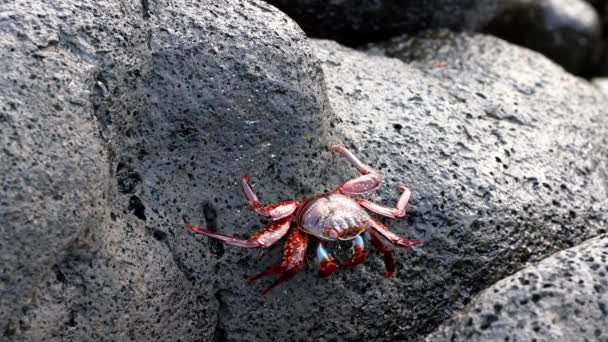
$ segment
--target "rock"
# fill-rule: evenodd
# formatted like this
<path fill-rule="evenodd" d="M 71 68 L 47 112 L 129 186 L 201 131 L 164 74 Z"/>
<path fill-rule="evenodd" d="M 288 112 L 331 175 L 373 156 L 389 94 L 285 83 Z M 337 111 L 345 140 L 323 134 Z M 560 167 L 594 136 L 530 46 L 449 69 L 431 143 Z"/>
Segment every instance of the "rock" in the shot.
<path fill-rule="evenodd" d="M 608 329 L 605 324 L 608 319 L 608 235 L 604 234 L 575 247 L 555 254 L 536 265 L 528 267 L 507 278 L 500 281 L 478 295 L 464 310 L 426 339 L 428 341 L 565 341 L 608 341 Z"/>
<path fill-rule="evenodd" d="M 222 0 L 137 2 L 127 6 L 113 0 L 83 1 L 59 0 L 50 5 L 18 2 L 1 18 L 7 33 L 2 46 L 3 93 L 25 103 L 47 95 L 23 110 L 47 125 L 26 131 L 28 116 L 11 114 L 1 124 L 2 138 L 17 136 L 25 143 L 50 136 L 51 126 L 63 135 L 34 144 L 13 146 L 0 165 L 12 165 L 0 175 L 11 202 L 2 198 L 2 218 L 16 239 L 2 231 L 0 257 L 13 272 L 2 272 L 2 338 L 9 340 L 184 340 L 418 340 L 467 303 L 469 297 L 529 262 L 606 231 L 606 136 L 605 98 L 592 86 L 567 74 L 538 55 L 489 37 L 439 34 L 436 39 L 420 37 L 415 59 L 406 62 L 347 49 L 335 43 L 315 41 L 312 48 L 296 24 L 271 6 L 257 1 Z M 384 186 L 372 199 L 390 205 L 396 200 L 399 184 L 407 184 L 414 191 L 407 219 L 386 222 L 400 236 L 425 240 L 418 249 L 395 250 L 398 270 L 394 278 L 385 281 L 381 258 L 371 250 L 366 264 L 351 270 L 341 269 L 329 279 L 319 279 L 314 265 L 263 298 L 259 293 L 269 282 L 249 286 L 246 278 L 281 260 L 281 245 L 263 252 L 228 247 L 185 230 L 184 223 L 200 224 L 210 229 L 245 237 L 264 224 L 248 208 L 237 180 L 248 173 L 264 203 L 319 193 L 356 174 L 342 158 L 324 152 L 327 145 L 342 142 L 386 176 Z M 67 181 L 55 190 L 30 182 L 26 193 L 14 194 L 12 179 L 45 180 L 25 165 L 25 159 L 56 162 L 59 171 L 46 174 Z M 62 191 L 73 195 L 60 203 L 64 211 L 35 208 L 37 217 L 55 220 L 50 224 L 40 223 L 34 236 L 21 229 L 26 211 L 12 203 L 48 203 L 48 197 Z M 51 91 L 30 92 L 18 82 L 34 72 L 40 73 L 40 87 L 55 86 Z M 33 255 L 39 245 L 52 245 L 44 259 L 16 264 L 13 255 Z M 374 48 L 375 54 L 401 55 L 399 40 Z M 62 38 L 50 49 L 34 42 L 54 35 Z M 54 82 L 46 71 L 66 72 L 67 83 Z M 48 107 L 52 95 L 68 108 L 65 112 Z M 348 253 L 349 244 L 328 246 L 337 255 Z"/>
<path fill-rule="evenodd" d="M 570 75 L 541 55 L 488 36 L 432 32 L 415 37 L 396 39 L 366 52 L 354 51 L 329 41 L 316 41 L 314 46 L 323 66 L 331 106 L 337 118 L 333 125 L 342 142 L 380 171 L 384 177 L 383 187 L 370 199 L 388 205 L 395 204 L 401 183 L 409 186 L 413 193 L 405 220 L 384 220 L 399 235 L 423 240 L 423 245 L 411 250 L 394 249 L 398 263 L 395 279 L 381 281 L 382 266 L 377 253 L 371 252 L 364 266 L 328 279 L 329 293 L 315 291 L 315 303 L 331 303 L 308 336 L 313 339 L 419 340 L 458 310 L 462 309 L 473 295 L 524 266 L 606 231 L 608 201 L 606 188 L 608 123 L 605 97 L 590 84 Z M 316 307 L 301 299 L 292 315 L 280 317 L 297 331 L 303 328 L 287 318 L 296 315 L 309 323 L 318 316 L 300 314 L 317 312 Z M 238 315 L 239 322 L 252 322 L 254 314 Z M 247 329 L 235 319 L 230 325 L 241 330 Z M 278 330 L 280 325 L 266 323 L 267 329 Z"/>
<path fill-rule="evenodd" d="M 489 23 L 484 32 L 492 34 L 511 42 L 534 50 L 542 53 L 573 73 L 580 75 L 587 75 L 595 72 L 591 70 L 597 65 L 601 52 L 601 43 L 602 29 L 601 20 L 594 8 L 583 0 L 516 0 L 506 7 L 501 14 L 497 16 Z"/>
<path fill-rule="evenodd" d="M 320 162 L 330 138 L 326 125 L 330 119 L 321 71 L 302 31 L 282 13 L 264 2 L 227 0 L 134 2 L 127 4 L 112 0 L 82 1 L 61 0 L 35 6 L 24 0 L 2 8 L 2 98 L 0 182 L 4 188 L 0 204 L 0 258 L 2 264 L 0 326 L 0 339 L 20 341 L 41 340 L 98 341 L 137 340 L 179 341 L 218 340 L 229 335 L 223 323 L 237 308 L 258 309 L 265 301 L 242 278 L 280 257 L 280 249 L 273 250 L 262 262 L 253 262 L 251 252 L 227 248 L 189 233 L 183 223 L 203 224 L 227 233 L 248 234 L 257 223 L 241 194 L 238 182 L 241 175 L 249 174 L 264 202 L 325 189 L 322 173 L 329 173 Z M 255 299 L 237 306 L 227 306 L 242 291 Z"/>
<path fill-rule="evenodd" d="M 606 96 L 608 96 L 608 78 L 596 78 L 592 80 L 592 83 Z"/>
<path fill-rule="evenodd" d="M 332 1 L 320 0 L 266 0 L 286 13 L 296 21 L 309 36 L 335 40 L 347 45 L 354 46 L 369 42 L 383 40 L 401 33 L 413 32 L 430 28 L 448 28 L 456 30 L 476 30 L 482 28 L 503 7 L 505 2 L 501 0 L 398 0 L 354 1 L 336 0 Z"/>
<path fill-rule="evenodd" d="M 0 4 L 0 29 L 3 33 L 0 42 L 0 169 L 0 339 L 11 339 L 20 328 L 29 325 L 20 318 L 35 307 L 41 292 L 46 291 L 46 279 L 54 276 L 53 266 L 65 258 L 77 237 L 104 226 L 109 176 L 108 158 L 110 154 L 102 138 L 105 113 L 98 111 L 94 100 L 100 97 L 104 86 L 101 73 L 104 63 L 112 61 L 121 66 L 116 69 L 137 69 L 142 62 L 144 35 L 135 28 L 141 21 L 138 7 L 110 1 L 93 2 L 63 1 L 61 6 L 41 3 L 34 5 L 27 0 Z M 142 82 L 123 72 L 120 77 L 133 84 Z M 131 22 L 133 26 L 123 26 L 123 20 Z M 113 35 L 131 40 L 112 39 Z"/>

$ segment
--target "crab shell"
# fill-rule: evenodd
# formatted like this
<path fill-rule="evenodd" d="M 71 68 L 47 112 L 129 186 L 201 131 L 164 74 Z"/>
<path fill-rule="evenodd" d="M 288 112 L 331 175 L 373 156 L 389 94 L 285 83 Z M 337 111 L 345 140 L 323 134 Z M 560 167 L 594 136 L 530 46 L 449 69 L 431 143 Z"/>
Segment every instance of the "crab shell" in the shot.
<path fill-rule="evenodd" d="M 321 239 L 330 241 L 341 240 L 352 240 L 368 229 L 370 225 L 371 217 L 359 204 L 349 197 L 336 193 L 323 195 L 307 200 L 296 215 L 298 226 L 305 232 Z"/>

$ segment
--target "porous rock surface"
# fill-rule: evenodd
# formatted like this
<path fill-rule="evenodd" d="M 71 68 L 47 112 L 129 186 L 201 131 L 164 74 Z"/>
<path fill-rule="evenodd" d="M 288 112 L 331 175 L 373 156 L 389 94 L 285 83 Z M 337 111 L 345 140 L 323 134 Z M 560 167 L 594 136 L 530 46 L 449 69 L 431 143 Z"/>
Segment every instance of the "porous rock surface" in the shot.
<path fill-rule="evenodd" d="M 560 341 L 608 341 L 608 253 L 608 235 L 605 234 L 577 246 L 555 254 L 542 261 L 537 265 L 528 267 L 486 289 L 473 300 L 462 313 L 458 314 L 434 333 L 426 338 L 427 341 Z"/>
<path fill-rule="evenodd" d="M 135 85 L 143 81 L 125 73 L 126 69 L 138 69 L 143 59 L 144 34 L 133 27 L 141 22 L 141 7 L 128 5 L 120 9 L 117 2 L 103 1 L 97 4 L 75 1 L 65 1 L 46 4 L 27 1 L 11 1 L 0 4 L 0 258 L 0 337 L 11 338 L 20 327 L 27 329 L 28 323 L 20 318 L 35 306 L 40 291 L 44 292 L 53 267 L 65 258 L 75 238 L 89 231 L 104 227 L 107 214 L 107 188 L 110 177 L 109 152 L 102 139 L 95 102 L 104 87 L 99 78 L 104 64 L 110 61 L 120 62 L 115 73 L 120 73 L 120 79 Z M 118 88 L 117 98 L 128 89 Z M 129 13 L 120 18 L 114 16 L 122 11 Z M 67 311 L 61 324 L 69 321 Z M 119 37 L 128 37 L 132 40 L 128 42 Z M 130 20 L 134 26 L 124 24 Z"/>
<path fill-rule="evenodd" d="M 2 4 L 0 27 L 1 102 L 0 223 L 0 339 L 13 341 L 46 340 L 134 340 L 187 341 L 222 339 L 221 315 L 227 314 L 220 289 L 234 283 L 245 288 L 242 278 L 254 269 L 247 261 L 252 254 L 231 250 L 223 257 L 223 246 L 195 238 L 183 226 L 186 221 L 233 233 L 240 226 L 255 223 L 253 214 L 241 214 L 246 205 L 239 192 L 239 176 L 249 174 L 266 200 L 295 197 L 298 192 L 323 191 L 323 183 L 315 182 L 323 170 L 312 157 L 326 148 L 326 103 L 320 66 L 312 56 L 303 32 L 283 14 L 265 2 L 249 1 L 79 1 L 65 0 L 32 4 L 29 0 Z M 242 257 L 246 267 L 232 266 Z M 270 260 L 281 257 L 278 249 Z"/>
<path fill-rule="evenodd" d="M 410 33 L 429 28 L 448 28 L 456 30 L 476 30 L 481 28 L 497 14 L 500 10 L 513 0 L 377 0 L 373 1 L 361 0 L 265 0 L 277 7 L 295 20 L 309 36 L 335 40 L 343 44 L 354 46 L 373 41 L 378 41 L 403 33 Z"/>
<path fill-rule="evenodd" d="M 604 232 L 607 221 L 607 123 L 604 96 L 591 85 L 562 71 L 559 67 L 540 55 L 488 36 L 430 32 L 416 37 L 404 37 L 358 52 L 328 41 L 316 41 L 314 47 L 323 64 L 331 106 L 337 118 L 332 124 L 346 146 L 354 150 L 384 174 L 384 185 L 371 199 L 388 205 L 395 204 L 399 184 L 410 186 L 412 193 L 407 218 L 399 221 L 385 221 L 397 234 L 423 240 L 423 244 L 413 250 L 396 252 L 399 271 L 378 289 L 372 280 L 362 287 L 343 285 L 362 295 L 359 303 L 345 291 L 332 292 L 340 305 L 324 317 L 336 327 L 315 330 L 314 337 L 362 336 L 378 340 L 416 340 L 464 306 L 471 296 L 527 264 Z M 353 284 L 359 284 L 381 267 L 378 257 L 370 256 L 366 265 L 358 268 Z"/>
<path fill-rule="evenodd" d="M 608 78 L 595 78 L 592 80 L 592 84 L 596 86 L 604 95 L 608 97 Z"/>
<path fill-rule="evenodd" d="M 129 4 L 108 0 L 91 2 L 62 0 L 32 7 L 27 1 L 13 2 L 3 14 L 2 67 L 2 98 L 25 106 L 2 106 L 1 139 L 20 138 L 3 150 L 0 180 L 7 189 L 0 201 L 2 277 L 1 336 L 9 340 L 205 340 L 418 340 L 467 303 L 474 294 L 530 262 L 605 231 L 606 215 L 606 100 L 595 88 L 569 75 L 539 55 L 484 36 L 438 34 L 395 40 L 363 53 L 326 41 L 307 41 L 295 23 L 266 3 L 254 1 L 145 1 Z M 327 190 L 356 174 L 343 158 L 324 152 L 328 144 L 343 143 L 384 175 L 384 186 L 371 199 L 391 206 L 396 202 L 400 183 L 414 191 L 407 219 L 385 222 L 400 236 L 423 239 L 423 246 L 407 250 L 395 249 L 398 271 L 392 279 L 385 279 L 381 257 L 371 250 L 365 264 L 352 269 L 340 269 L 329 279 L 319 279 L 314 265 L 264 297 L 258 294 L 270 280 L 251 286 L 245 279 L 280 261 L 281 247 L 260 251 L 230 248 L 182 228 L 185 222 L 245 238 L 264 224 L 248 208 L 240 192 L 239 177 L 248 173 L 264 203 L 304 196 Z M 333 244 L 327 247 L 341 260 L 349 253 L 348 245 Z M 59 200 L 51 210 L 42 208 L 59 192 L 74 201 Z M 57 35 L 49 50 L 35 39 Z M 21 74 L 37 74 L 29 89 Z M 30 163 L 46 163 L 39 178 Z M 408 44 L 415 46 L 413 57 L 399 48 Z M 56 219 L 46 224 L 29 215 Z M 64 83 L 51 78 L 66 72 Z M 21 207 L 35 203 L 31 213 Z M 57 90 L 47 91 L 45 80 Z M 41 243 L 46 254 L 39 258 Z"/>

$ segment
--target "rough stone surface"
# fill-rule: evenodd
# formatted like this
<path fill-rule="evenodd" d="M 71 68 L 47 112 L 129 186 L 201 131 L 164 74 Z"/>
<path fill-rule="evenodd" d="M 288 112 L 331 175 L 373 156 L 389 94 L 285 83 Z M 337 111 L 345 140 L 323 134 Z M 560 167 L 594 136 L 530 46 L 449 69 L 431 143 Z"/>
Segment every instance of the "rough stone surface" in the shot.
<path fill-rule="evenodd" d="M 417 340 L 466 304 L 472 295 L 526 265 L 605 231 L 607 220 L 607 122 L 605 97 L 590 84 L 568 74 L 541 55 L 488 36 L 430 32 L 417 38 L 401 38 L 377 47 L 368 52 L 400 57 L 409 62 L 354 51 L 327 41 L 315 42 L 315 49 L 323 64 L 331 106 L 337 118 L 333 125 L 342 142 L 379 169 L 385 177 L 384 186 L 370 199 L 389 205 L 395 203 L 399 184 L 405 184 L 413 190 L 406 220 L 384 221 L 399 235 L 423 240 L 423 244 L 413 250 L 396 250 L 398 266 L 395 278 L 378 284 L 381 262 L 373 252 L 365 266 L 357 268 L 353 277 L 343 282 L 339 275 L 329 281 L 337 290 L 328 295 L 317 293 L 317 301 L 326 304 L 330 296 L 337 300 L 324 315 L 327 324 L 320 323 L 309 333 L 316 338 L 362 338 L 374 340 Z M 253 318 L 246 315 L 238 317 L 244 322 Z"/>
<path fill-rule="evenodd" d="M 573 248 L 560 252 L 501 281 L 485 290 L 472 301 L 463 312 L 458 314 L 425 340 L 430 341 L 608 341 L 608 241 L 608 235 L 604 234 Z"/>
<path fill-rule="evenodd" d="M 608 97 L 608 78 L 596 78 L 592 80 L 592 82 L 604 95 Z"/>
<path fill-rule="evenodd" d="M 303 32 L 285 15 L 266 3 L 253 1 L 144 1 L 138 2 L 61 0 L 33 6 L 25 0 L 7 5 L 0 10 L 2 89 L 0 180 L 2 184 L 0 239 L 1 281 L 0 340 L 28 341 L 33 340 L 146 340 L 171 341 L 220 340 L 226 337 L 222 319 L 234 309 L 226 304 L 234 299 L 223 288 L 239 287 L 257 299 L 252 308 L 264 303 L 242 279 L 255 270 L 249 261 L 252 254 L 198 239 L 183 228 L 184 222 L 199 223 L 231 233 L 248 234 L 236 227 L 255 224 L 253 213 L 241 213 L 246 207 L 238 185 L 239 176 L 248 173 L 265 201 L 323 190 L 325 183 L 316 183 L 324 169 L 314 159 L 327 146 L 327 112 L 321 70 L 310 52 Z M 274 250 L 267 262 L 280 257 L 280 250 Z"/>
<path fill-rule="evenodd" d="M 52 272 L 52 267 L 63 260 L 77 237 L 89 231 L 104 226 L 107 199 L 106 192 L 109 178 L 108 151 L 103 143 L 101 125 L 94 99 L 100 90 L 98 86 L 101 71 L 106 61 L 118 61 L 123 69 L 135 68 L 142 60 L 140 46 L 116 38 L 130 37 L 137 41 L 136 25 L 141 23 L 137 6 L 125 5 L 121 8 L 118 3 L 104 1 L 93 6 L 92 2 L 70 1 L 34 4 L 30 1 L 11 1 L 0 4 L 0 256 L 0 339 L 13 336 L 16 330 L 28 325 L 19 318 L 36 305 L 40 287 L 44 292 L 45 280 Z M 123 11 L 136 14 L 118 16 Z M 133 25 L 124 25 L 130 20 Z"/>
<path fill-rule="evenodd" d="M 476 30 L 482 28 L 509 1 L 499 0 L 379 0 L 375 1 L 359 0 L 335 0 L 331 1 L 321 0 L 265 0 L 281 9 L 296 21 L 308 35 L 314 37 L 332 39 L 347 45 L 354 46 L 364 43 L 386 39 L 401 33 L 412 32 L 430 28 L 448 28 L 458 30 Z"/>
<path fill-rule="evenodd" d="M 602 27 L 601 18 L 593 7 L 583 0 L 542 0 L 538 1 L 514 0 L 498 15 L 489 23 L 484 32 L 494 35 L 516 44 L 541 52 L 571 72 L 581 75 L 595 74 L 598 63 L 601 56 L 602 34 Z"/>
<path fill-rule="evenodd" d="M 606 100 L 594 87 L 568 75 L 539 55 L 484 36 L 439 35 L 415 38 L 416 58 L 409 58 L 399 48 L 409 40 L 389 42 L 382 50 L 412 63 L 356 51 L 328 42 L 314 42 L 313 50 L 296 24 L 267 3 L 235 0 L 173 1 L 78 1 L 63 0 L 33 7 L 25 1 L 13 2 L 2 14 L 2 96 L 27 104 L 21 115 L 3 98 L 0 139 L 9 139 L 2 156 L 1 218 L 2 298 L 0 336 L 7 340 L 156 340 L 160 341 L 327 340 L 418 340 L 466 304 L 471 296 L 525 264 L 605 231 L 607 199 Z M 263 298 L 258 294 L 270 280 L 251 286 L 244 279 L 281 260 L 281 247 L 258 252 L 227 247 L 183 229 L 186 222 L 245 238 L 264 223 L 248 210 L 237 181 L 248 173 L 264 203 L 319 193 L 356 174 L 342 158 L 323 152 L 327 145 L 342 142 L 386 176 L 384 185 L 372 200 L 394 205 L 402 183 L 414 191 L 407 219 L 385 222 L 400 236 L 425 240 L 420 248 L 395 251 L 398 269 L 395 277 L 386 281 L 380 256 L 371 250 L 366 264 L 353 269 L 340 269 L 330 279 L 318 279 L 314 265 Z M 327 246 L 340 259 L 348 253 L 349 244 Z M 74 201 L 60 200 L 49 210 L 43 208 L 57 192 Z M 45 162 L 41 178 L 28 163 Z M 35 39 L 57 36 L 50 49 Z M 38 72 L 41 82 L 19 83 Z M 31 218 L 23 206 L 33 203 Z M 52 79 L 66 73 L 64 83 Z M 15 255 L 31 259 L 20 264 Z M 51 106 L 56 99 L 63 110 Z"/>

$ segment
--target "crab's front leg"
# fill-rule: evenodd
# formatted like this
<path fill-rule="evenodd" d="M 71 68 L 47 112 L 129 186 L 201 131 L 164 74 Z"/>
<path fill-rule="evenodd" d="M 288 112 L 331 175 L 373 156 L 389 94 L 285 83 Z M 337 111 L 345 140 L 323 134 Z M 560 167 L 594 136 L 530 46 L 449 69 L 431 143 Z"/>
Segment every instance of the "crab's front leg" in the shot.
<path fill-rule="evenodd" d="M 362 175 L 346 182 L 337 187 L 334 191 L 338 193 L 347 194 L 362 194 L 374 191 L 379 187 L 381 179 L 375 170 L 369 166 L 363 163 L 353 154 L 347 149 L 341 146 L 335 146 L 330 148 L 330 151 L 337 152 L 344 156 L 359 172 Z"/>
<path fill-rule="evenodd" d="M 253 282 L 262 277 L 276 274 L 280 274 L 282 275 L 261 293 L 264 295 L 281 283 L 291 279 L 304 267 L 304 260 L 308 243 L 307 237 L 300 233 L 298 229 L 293 229 L 289 235 L 285 247 L 281 263 L 270 267 L 263 272 L 250 278 L 249 281 Z"/>
<path fill-rule="evenodd" d="M 291 217 L 286 217 L 269 224 L 255 233 L 247 240 L 243 240 L 230 236 L 210 231 L 200 227 L 189 224 L 185 225 L 196 233 L 201 234 L 220 240 L 229 245 L 244 248 L 267 248 L 273 245 L 277 241 L 281 239 L 289 230 L 291 221 Z"/>
<path fill-rule="evenodd" d="M 300 203 L 293 200 L 284 201 L 275 203 L 265 206 L 262 205 L 259 201 L 252 186 L 251 185 L 247 176 L 243 176 L 241 184 L 242 185 L 242 189 L 246 197 L 251 208 L 259 215 L 273 220 L 277 220 L 289 216 L 294 213 Z"/>
<path fill-rule="evenodd" d="M 419 240 L 410 240 L 402 238 L 395 234 L 387 227 L 375 219 L 371 219 L 371 227 L 394 245 L 402 247 L 412 247 L 417 245 L 422 242 Z"/>
<path fill-rule="evenodd" d="M 390 208 L 382 206 L 364 199 L 355 199 L 356 202 L 363 207 L 371 211 L 380 215 L 394 219 L 403 217 L 406 213 L 405 209 L 409 200 L 411 194 L 409 189 L 404 186 L 400 186 L 402 193 L 395 208 Z"/>

